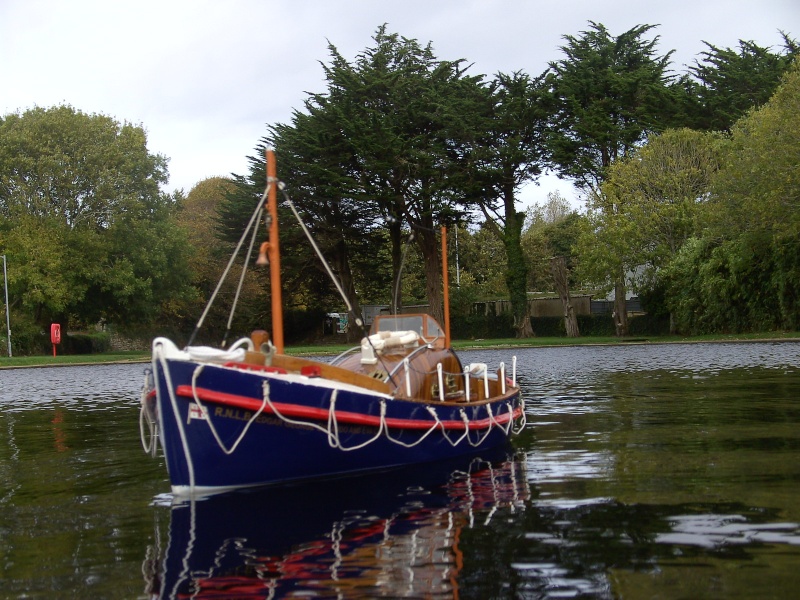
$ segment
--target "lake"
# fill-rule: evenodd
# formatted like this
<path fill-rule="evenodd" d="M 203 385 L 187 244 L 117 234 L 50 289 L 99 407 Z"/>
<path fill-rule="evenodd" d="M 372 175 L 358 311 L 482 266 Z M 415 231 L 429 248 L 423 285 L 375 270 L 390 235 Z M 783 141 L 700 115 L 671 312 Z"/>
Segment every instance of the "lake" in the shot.
<path fill-rule="evenodd" d="M 140 441 L 139 398 L 146 364 L 2 370 L 0 378 L 0 598 L 304 597 L 344 598 L 385 597 L 468 598 L 794 598 L 800 581 L 800 342 L 590 346 L 461 352 L 464 361 L 495 363 L 517 354 L 519 376 L 527 402 L 527 426 L 510 447 L 492 455 L 363 477 L 227 494 L 195 502 L 173 503 L 162 456 L 148 457 Z"/>

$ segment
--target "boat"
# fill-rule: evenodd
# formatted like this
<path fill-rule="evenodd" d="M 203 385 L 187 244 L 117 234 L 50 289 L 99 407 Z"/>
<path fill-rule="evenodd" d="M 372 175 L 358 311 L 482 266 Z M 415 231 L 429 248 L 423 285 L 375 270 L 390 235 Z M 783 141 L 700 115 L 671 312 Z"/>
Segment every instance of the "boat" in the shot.
<path fill-rule="evenodd" d="M 443 327 L 426 313 L 378 315 L 360 345 L 328 362 L 284 354 L 283 341 L 277 218 L 277 188 L 286 188 L 277 180 L 274 154 L 267 150 L 267 189 L 250 222 L 253 227 L 266 209 L 270 240 L 262 245 L 258 263 L 269 263 L 272 294 L 272 336 L 260 329 L 224 348 L 190 345 L 180 348 L 168 338 L 158 337 L 152 341 L 152 362 L 142 394 L 140 425 L 144 449 L 154 455 L 158 444 L 163 450 L 173 495 L 209 494 L 237 488 L 357 475 L 466 456 L 502 445 L 525 426 L 524 402 L 516 378 L 516 359 L 493 369 L 482 363 L 464 365 L 450 345 L 449 326 Z M 283 195 L 303 228 L 308 233 L 288 195 Z M 309 240 L 328 270 L 327 264 L 309 234 Z M 442 229 L 446 289 L 446 246 Z M 445 299 L 445 324 L 450 320 Z M 239 245 L 251 234 L 246 231 Z"/>

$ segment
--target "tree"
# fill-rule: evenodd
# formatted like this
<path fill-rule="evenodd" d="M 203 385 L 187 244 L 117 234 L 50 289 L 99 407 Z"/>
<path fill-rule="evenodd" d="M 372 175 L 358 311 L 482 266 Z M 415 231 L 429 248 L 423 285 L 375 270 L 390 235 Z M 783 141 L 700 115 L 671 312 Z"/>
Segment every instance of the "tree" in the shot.
<path fill-rule="evenodd" d="M 424 259 L 426 294 L 433 316 L 442 320 L 442 298 L 438 225 L 458 221 L 463 204 L 475 202 L 467 193 L 467 154 L 475 140 L 476 115 L 486 110 L 488 96 L 479 77 L 467 77 L 461 61 L 439 61 L 429 47 L 387 32 L 384 25 L 374 36 L 375 45 L 359 54 L 352 63 L 344 59 L 334 46 L 330 45 L 331 63 L 323 66 L 327 82 L 327 91 L 310 95 L 305 104 L 305 111 L 294 113 L 291 124 L 271 128 L 278 159 L 290 162 L 289 173 L 303 179 L 297 199 L 313 231 L 328 240 L 324 244 L 341 277 L 357 282 L 358 274 L 348 274 L 359 254 L 370 255 L 374 269 L 375 246 L 371 234 L 379 225 L 388 229 L 393 280 L 399 275 L 403 240 L 410 229 Z M 345 282 L 345 289 L 354 294 L 355 286 Z M 386 301 L 394 301 L 387 286 Z M 251 171 L 251 182 L 259 176 Z"/>
<path fill-rule="evenodd" d="M 553 256 L 550 261 L 551 265 L 551 272 L 555 288 L 563 305 L 565 327 L 568 337 L 576 338 L 580 336 L 577 318 L 572 305 L 569 289 L 569 276 L 567 265 L 566 257 L 562 255 L 560 256 Z"/>
<path fill-rule="evenodd" d="M 648 137 L 648 142 L 629 157 L 617 161 L 611 166 L 608 177 L 603 185 L 605 196 L 619 198 L 618 209 L 624 218 L 606 224 L 621 224 L 625 229 L 615 233 L 629 246 L 624 255 L 629 257 L 626 267 L 636 269 L 636 277 L 633 284 L 639 293 L 660 288 L 662 271 L 672 261 L 686 241 L 697 231 L 699 210 L 709 194 L 711 181 L 718 168 L 719 137 L 687 129 L 676 129 Z M 671 314 L 671 331 L 675 331 L 675 324 Z M 602 252 L 604 248 L 598 247 L 594 252 Z M 632 229 L 626 220 L 635 225 Z"/>
<path fill-rule="evenodd" d="M 528 274 L 528 289 L 541 291 L 549 290 L 552 283 L 549 260 L 556 253 L 551 244 L 554 225 L 564 220 L 574 212 L 569 203 L 557 190 L 547 194 L 547 200 L 543 205 L 535 204 L 529 207 L 526 214 L 526 223 L 522 238 L 522 246 L 526 257 L 526 261 L 530 266 Z M 564 246 L 558 241 L 559 248 Z M 568 249 L 567 254 L 572 251 Z"/>
<path fill-rule="evenodd" d="M 597 191 L 613 161 L 630 152 L 650 134 L 666 128 L 665 112 L 678 91 L 672 87 L 672 78 L 667 74 L 671 52 L 659 57 L 655 49 L 659 39 L 643 40 L 643 36 L 656 26 L 639 25 L 614 38 L 603 25 L 591 22 L 591 28 L 579 37 L 566 35 L 567 45 L 560 47 L 567 58 L 552 62 L 545 75 L 546 97 L 552 115 L 547 140 L 551 163 L 560 175 L 573 181 L 580 188 L 587 192 Z"/>
<path fill-rule="evenodd" d="M 319 126 L 317 132 L 311 127 L 316 121 L 303 116 L 297 131 L 290 126 L 277 125 L 270 136 L 261 140 L 256 148 L 256 155 L 248 157 L 250 167 L 248 175 L 234 175 L 234 187 L 225 191 L 224 197 L 217 205 L 217 226 L 216 235 L 228 252 L 233 251 L 255 210 L 262 202 L 266 185 L 265 150 L 269 147 L 275 148 L 278 181 L 285 186 L 285 192 L 300 211 L 300 217 L 318 239 L 318 243 L 330 262 L 341 262 L 341 259 L 331 261 L 331 253 L 342 250 L 330 244 L 348 225 L 333 217 L 312 218 L 328 210 L 336 211 L 338 202 L 348 202 L 338 193 L 339 187 L 330 183 L 331 177 L 322 177 L 331 155 L 336 155 L 332 143 L 322 143 L 317 155 L 313 145 L 301 141 L 315 136 L 324 139 L 327 134 Z M 279 191 L 278 196 L 279 241 L 281 252 L 281 281 L 285 331 L 290 310 L 309 311 L 339 309 L 342 302 L 322 264 L 309 244 L 297 220 Z M 250 322 L 263 324 L 271 321 L 271 302 L 265 301 L 250 316 Z M 265 218 L 256 226 L 261 233 L 260 241 L 265 241 L 268 235 Z M 360 335 L 360 331 L 353 327 L 349 332 L 353 336 Z M 353 294 L 352 287 L 346 286 L 346 290 Z"/>
<path fill-rule="evenodd" d="M 530 320 L 527 297 L 528 270 L 521 242 L 525 214 L 516 208 L 516 192 L 521 185 L 541 175 L 544 163 L 543 141 L 546 112 L 541 101 L 540 82 L 531 80 L 527 75 L 518 72 L 511 75 L 498 74 L 492 85 L 493 102 L 481 148 L 476 154 L 484 158 L 478 168 L 487 197 L 480 204 L 489 226 L 493 228 L 503 242 L 506 256 L 506 285 L 509 291 L 517 337 L 529 337 L 533 335 Z"/>
<path fill-rule="evenodd" d="M 505 272 L 506 267 L 503 261 L 498 261 L 498 257 L 503 254 L 504 248 L 501 238 L 497 236 L 497 232 L 485 222 L 474 228 L 458 227 L 459 259 L 461 286 L 465 288 L 472 288 L 473 301 L 497 300 L 507 295 Z M 450 275 L 451 283 L 456 281 L 455 275 Z"/>
<path fill-rule="evenodd" d="M 579 275 L 582 280 L 591 283 L 604 293 L 614 292 L 614 306 L 613 315 L 616 333 L 620 337 L 627 334 L 626 290 L 633 285 L 633 280 L 639 260 L 636 251 L 637 228 L 636 223 L 632 222 L 624 210 L 624 197 L 619 196 L 613 187 L 601 194 L 591 197 L 587 204 L 586 220 L 583 224 L 577 243 L 577 253 L 581 258 L 579 266 Z"/>
<path fill-rule="evenodd" d="M 680 90 L 667 74 L 671 51 L 660 57 L 656 55 L 657 36 L 649 41 L 641 38 L 655 26 L 639 25 L 614 38 L 603 25 L 591 22 L 591 27 L 579 37 L 565 36 L 567 44 L 561 48 L 567 58 L 552 63 L 544 78 L 548 92 L 545 96 L 552 114 L 547 144 L 551 162 L 560 175 L 570 179 L 590 197 L 595 195 L 594 206 L 611 212 L 606 218 L 614 220 L 617 207 L 614 201 L 599 198 L 600 188 L 613 161 L 630 153 L 651 133 L 664 130 L 673 118 L 668 108 L 675 104 Z M 613 275 L 615 292 L 615 316 L 618 335 L 627 333 L 627 315 L 625 304 L 624 271 L 617 270 Z"/>
<path fill-rule="evenodd" d="M 10 114 L 0 120 L 0 242 L 18 266 L 9 279 L 21 307 L 42 325 L 56 319 L 66 325 L 88 326 L 102 320 L 113 321 L 144 322 L 169 309 L 172 300 L 188 292 L 183 236 L 174 222 L 174 210 L 181 198 L 160 193 L 159 186 L 167 181 L 166 158 L 149 153 L 143 128 L 100 115 L 88 115 L 65 105 Z"/>
<path fill-rule="evenodd" d="M 280 125 L 273 127 L 272 141 L 277 150 L 282 172 L 286 178 L 293 201 L 302 211 L 302 217 L 338 278 L 352 310 L 351 321 L 361 317 L 360 296 L 356 291 L 362 274 L 367 278 L 374 273 L 386 273 L 379 267 L 357 273 L 353 267 L 354 261 L 367 253 L 375 257 L 374 249 L 378 240 L 376 210 L 373 200 L 363 199 L 354 183 L 353 156 L 348 150 L 349 143 L 328 111 L 309 102 L 307 114 L 295 112 L 290 126 Z M 323 265 L 315 255 L 308 258 L 307 251 L 299 255 L 306 256 L 304 272 L 311 266 L 327 281 Z M 349 340 L 355 340 L 365 334 L 358 327 L 350 327 L 348 331 Z M 295 229 L 294 244 L 306 248 L 309 242 Z M 331 282 L 323 283 L 316 277 L 320 289 L 331 289 Z M 341 300 L 335 300 L 337 307 Z"/>
<path fill-rule="evenodd" d="M 735 122 L 753 108 L 764 105 L 776 90 L 782 78 L 800 52 L 800 46 L 785 33 L 781 33 L 783 40 L 783 53 L 774 53 L 768 48 L 761 47 L 752 41 L 739 40 L 739 49 L 721 48 L 705 42 L 707 49 L 690 69 L 692 77 L 688 83 L 691 109 L 687 123 L 694 128 L 710 131 L 728 131 Z"/>
<path fill-rule="evenodd" d="M 576 253 L 575 248 L 582 227 L 583 217 L 569 207 L 569 203 L 557 192 L 551 192 L 544 206 L 537 205 L 529 211 L 530 223 L 524 235 L 526 248 L 530 254 L 530 258 L 538 277 L 534 289 L 550 289 L 551 284 L 561 300 L 563 309 L 565 329 L 569 337 L 580 337 L 576 313 L 571 303 L 570 287 L 574 285 L 572 274 L 576 264 Z"/>
<path fill-rule="evenodd" d="M 478 117 L 486 107 L 487 95 L 479 77 L 467 77 L 462 60 L 444 61 L 436 59 L 430 44 L 421 47 L 418 42 L 387 33 L 384 25 L 374 37 L 375 46 L 358 55 L 354 64 L 347 63 L 332 46 L 333 62 L 325 71 L 330 86 L 327 96 L 315 95 L 314 102 L 337 112 L 337 121 L 359 164 L 358 177 L 361 194 L 376 201 L 381 215 L 386 219 L 392 245 L 393 280 L 399 275 L 403 224 L 408 224 L 424 259 L 426 293 L 432 316 L 442 321 L 442 299 L 438 225 L 454 222 L 458 218 L 459 205 L 470 201 L 464 189 L 468 183 L 468 162 L 464 159 L 475 141 L 475 128 Z"/>
<path fill-rule="evenodd" d="M 780 235 L 790 236 L 800 234 L 800 213 L 797 202 L 800 197 L 800 173 L 797 168 L 800 146 L 800 59 L 796 61 L 768 103 L 739 120 L 732 129 L 730 143 L 724 146 L 719 175 L 714 179 L 712 200 L 710 204 L 713 230 L 719 235 L 729 237 L 754 229 L 765 229 Z"/>
<path fill-rule="evenodd" d="M 797 328 L 800 323 L 800 217 L 797 200 L 800 196 L 800 172 L 797 168 L 797 158 L 800 153 L 800 63 L 795 62 L 774 95 L 764 106 L 749 113 L 732 127 L 730 139 L 721 148 L 719 169 L 711 183 L 711 193 L 703 211 L 704 230 L 685 244 L 668 270 L 668 300 L 680 326 L 684 331 L 701 332 L 763 330 L 773 328 Z"/>
<path fill-rule="evenodd" d="M 87 115 L 68 106 L 60 106 L 47 109 L 38 107 L 25 112 L 6 115 L 1 124 L 3 140 L 0 150 L 0 214 L 11 219 L 24 214 L 39 218 L 54 218 L 70 229 L 85 227 L 101 230 L 107 229 L 118 216 L 130 210 L 146 209 L 159 202 L 159 185 L 167 183 L 167 161 L 163 156 L 150 154 L 146 147 L 146 135 L 143 128 L 128 123 L 120 124 L 110 117 L 102 115 Z"/>

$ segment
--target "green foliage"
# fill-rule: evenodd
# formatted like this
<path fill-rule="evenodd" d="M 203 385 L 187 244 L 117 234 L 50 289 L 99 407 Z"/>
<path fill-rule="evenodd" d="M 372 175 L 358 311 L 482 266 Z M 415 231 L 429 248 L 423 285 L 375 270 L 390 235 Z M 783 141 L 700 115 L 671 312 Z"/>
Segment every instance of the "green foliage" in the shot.
<path fill-rule="evenodd" d="M 327 95 L 316 94 L 307 105 L 314 115 L 330 116 L 347 146 L 338 155 L 350 168 L 354 184 L 345 192 L 359 201 L 359 213 L 371 215 L 375 221 L 389 219 L 388 229 L 391 246 L 392 281 L 397 278 L 404 236 L 401 230 L 404 223 L 410 227 L 423 258 L 422 266 L 425 273 L 425 294 L 434 316 L 441 315 L 441 287 L 439 249 L 437 226 L 458 216 L 460 203 L 465 202 L 465 186 L 469 185 L 466 157 L 476 137 L 475 128 L 487 103 L 487 93 L 479 77 L 466 76 L 461 60 L 445 61 L 436 59 L 430 45 L 422 46 L 416 41 L 389 34 L 381 26 L 374 38 L 375 46 L 358 55 L 351 65 L 331 46 L 333 62 L 326 70 L 329 90 Z M 365 198 L 375 202 L 372 212 Z"/>
<path fill-rule="evenodd" d="M 550 264 L 553 257 L 565 257 L 569 278 L 570 287 L 576 286 L 578 282 L 575 276 L 575 270 L 580 259 L 577 247 L 580 236 L 587 226 L 586 217 L 571 209 L 568 202 L 557 193 L 553 193 L 548 196 L 548 200 L 543 206 L 535 205 L 528 212 L 528 224 L 523 236 L 523 247 L 531 267 L 528 285 L 529 290 L 545 291 L 555 289 Z M 542 335 L 537 331 L 537 335 Z"/>
<path fill-rule="evenodd" d="M 611 252 L 595 252 L 587 260 L 584 275 L 596 281 L 603 280 L 606 286 L 615 290 L 615 301 L 621 309 L 614 311 L 618 318 L 617 333 L 625 336 L 628 318 L 624 309 L 625 276 L 631 265 L 632 256 L 625 252 L 624 241 L 615 232 L 625 226 L 618 199 L 609 189 L 600 190 L 611 165 L 634 150 L 650 133 L 663 130 L 674 121 L 674 108 L 682 90 L 668 74 L 670 52 L 660 58 L 655 53 L 658 37 L 648 41 L 642 38 L 655 26 L 639 25 L 614 38 L 603 25 L 591 22 L 591 29 L 578 36 L 564 36 L 568 43 L 562 49 L 567 58 L 552 63 L 544 81 L 548 91 L 544 97 L 551 107 L 551 126 L 547 144 L 551 162 L 558 173 L 572 180 L 591 197 L 590 217 L 593 221 L 583 237 L 582 250 L 588 253 L 599 245 L 612 248 Z M 592 240 L 591 230 L 598 232 L 598 240 Z"/>
<path fill-rule="evenodd" d="M 546 105 L 542 100 L 543 89 L 541 80 L 532 80 L 525 74 L 518 72 L 511 75 L 499 74 L 491 85 L 493 100 L 484 133 L 478 130 L 482 143 L 473 154 L 479 160 L 473 167 L 477 181 L 476 192 L 485 198 L 479 203 L 486 218 L 486 224 L 493 228 L 503 243 L 506 257 L 505 283 L 512 306 L 517 337 L 528 337 L 532 335 L 527 306 L 528 263 L 525 259 L 522 238 L 525 214 L 516 209 L 516 192 L 520 185 L 536 178 L 543 171 L 545 156 L 544 145 L 546 124 L 548 115 Z"/>
<path fill-rule="evenodd" d="M 800 195 L 800 171 L 798 167 L 798 156 L 800 152 L 800 61 L 797 61 L 769 102 L 739 121 L 732 129 L 730 141 L 724 148 L 721 170 L 713 185 L 713 197 L 709 207 L 708 219 L 715 235 L 727 237 L 756 229 L 768 229 L 780 235 L 790 236 L 800 234 L 800 212 L 796 206 Z"/>
<path fill-rule="evenodd" d="M 704 228 L 698 237 L 687 242 L 666 271 L 669 293 L 668 304 L 675 313 L 678 325 L 686 332 L 739 332 L 776 329 L 797 328 L 800 323 L 800 215 L 797 200 L 800 196 L 800 172 L 797 159 L 800 153 L 800 64 L 796 62 L 770 101 L 735 124 L 729 141 L 723 147 L 721 166 L 711 186 L 712 195 L 704 210 Z"/>
<path fill-rule="evenodd" d="M 106 332 L 75 332 L 68 334 L 62 338 L 62 344 L 57 347 L 59 352 L 65 354 L 94 354 L 107 352 L 111 350 L 110 335 Z"/>
<path fill-rule="evenodd" d="M 475 229 L 458 227 L 458 248 L 461 286 L 470 290 L 473 297 L 477 300 L 495 299 L 508 296 L 505 278 L 506 263 L 504 259 L 504 250 L 502 241 L 495 230 L 485 224 Z M 454 234 L 450 233 L 451 241 L 454 241 Z M 456 282 L 451 276 L 451 284 Z M 451 259 L 452 267 L 455 261 Z"/>
<path fill-rule="evenodd" d="M 49 353 L 51 349 L 49 331 L 45 332 L 44 328 L 35 322 L 33 316 L 22 311 L 12 309 L 10 316 L 12 344 L 12 353 L 13 357 Z M 8 348 L 5 325 L 5 315 L 3 315 L 1 339 L 0 344 L 0 353 L 5 356 Z"/>
<path fill-rule="evenodd" d="M 453 312 L 471 338 L 509 334 L 505 320 L 469 315 L 474 301 L 510 297 L 519 333 L 529 289 L 550 289 L 549 257 L 567 255 L 573 280 L 605 290 L 634 286 L 654 322 L 632 321 L 631 330 L 659 328 L 670 310 L 683 331 L 738 331 L 800 327 L 800 169 L 800 91 L 797 43 L 785 34 L 779 52 L 740 40 L 738 49 L 708 46 L 689 74 L 678 79 L 668 73 L 671 52 L 658 56 L 652 25 L 639 25 L 614 38 L 602 24 L 591 22 L 587 31 L 564 37 L 563 56 L 538 78 L 521 73 L 468 76 L 465 60 L 438 60 L 431 47 L 378 28 L 373 44 L 349 62 L 331 45 L 324 92 L 311 94 L 287 125 L 275 125 L 258 145 L 248 176 L 202 181 L 186 198 L 161 194 L 159 187 L 167 181 L 166 158 L 147 151 L 145 128 L 63 106 L 33 109 L 0 118 L 0 250 L 8 256 L 15 352 L 49 350 L 42 330 L 52 321 L 86 329 L 100 321 L 142 332 L 155 322 L 181 336 L 192 326 L 265 187 L 263 147 L 277 147 L 279 174 L 353 302 L 389 303 L 408 232 L 414 231 L 416 246 L 408 252 L 401 293 L 407 302 L 430 302 L 436 313 L 440 300 L 438 223 L 449 224 L 451 285 L 456 282 L 452 227 L 483 215 L 483 224 L 459 229 L 460 286 L 451 293 Z M 284 205 L 280 209 L 285 301 L 296 336 L 313 336 L 314 315 L 343 305 Z M 579 217 L 554 199 L 523 227 L 515 196 L 519 186 L 536 178 L 546 166 L 575 182 L 587 195 L 587 214 Z M 233 329 L 244 334 L 269 322 L 264 273 L 248 274 Z M 225 322 L 234 290 L 225 286 L 209 322 Z M 580 322 L 582 332 L 605 331 L 602 319 Z M 729 131 L 729 136 L 668 127 L 687 124 L 700 130 Z M 536 332 L 541 336 L 550 325 L 539 322 Z M 209 332 L 216 343 L 221 329 Z"/>
<path fill-rule="evenodd" d="M 9 258 L 9 292 L 18 308 L 44 327 L 52 321 L 74 326 L 89 326 L 101 321 L 143 321 L 169 315 L 168 303 L 186 293 L 187 269 L 183 239 L 172 218 L 178 198 L 160 194 L 159 185 L 167 181 L 166 158 L 148 153 L 144 129 L 101 115 L 88 115 L 65 105 L 49 109 L 35 108 L 20 114 L 7 115 L 0 123 L 0 244 Z"/>
<path fill-rule="evenodd" d="M 731 333 L 798 328 L 800 320 L 800 240 L 773 238 L 764 231 L 746 233 L 734 239 L 717 244 L 707 239 L 691 240 L 668 270 L 669 286 L 668 304 L 675 313 L 679 330 L 686 333 Z"/>
<path fill-rule="evenodd" d="M 577 277 L 585 283 L 605 295 L 613 289 L 616 281 L 621 278 L 625 278 L 625 283 L 631 284 L 631 275 L 637 267 L 636 244 L 631 242 L 638 236 L 637 223 L 628 218 L 624 210 L 624 199 L 615 195 L 612 187 L 611 194 L 596 195 L 587 205 L 586 219 L 582 222 L 576 246 L 576 252 L 580 259 L 577 269 Z"/>
<path fill-rule="evenodd" d="M 97 230 L 106 229 L 121 215 L 130 210 L 140 211 L 158 198 L 159 185 L 167 182 L 166 158 L 151 154 L 146 150 L 146 136 L 143 128 L 126 123 L 120 124 L 110 117 L 102 115 L 87 115 L 68 106 L 59 106 L 49 109 L 38 107 L 25 112 L 6 115 L 0 124 L 0 213 L 7 218 L 26 216 L 42 219 L 52 218 L 71 229 L 85 227 Z"/>
<path fill-rule="evenodd" d="M 564 35 L 567 44 L 561 48 L 566 58 L 551 62 L 545 81 L 547 92 L 543 99 L 550 106 L 551 122 L 547 143 L 551 161 L 558 173 L 574 181 L 577 186 L 586 190 L 596 190 L 606 177 L 606 171 L 615 160 L 633 150 L 649 133 L 663 130 L 671 121 L 670 112 L 678 93 L 667 73 L 671 52 L 661 57 L 656 55 L 657 36 L 650 41 L 642 38 L 656 26 L 639 25 L 614 38 L 602 24 L 590 22 L 591 28 L 578 36 Z"/>
<path fill-rule="evenodd" d="M 469 158 L 489 106 L 489 92 L 478 77 L 468 77 L 460 61 L 438 61 L 430 47 L 391 33 L 381 26 L 374 37 L 374 44 L 349 63 L 330 45 L 331 62 L 323 66 L 327 83 L 326 92 L 310 94 L 302 111 L 294 112 L 291 124 L 273 126 L 266 142 L 276 147 L 280 176 L 291 185 L 289 192 L 337 274 L 354 308 L 366 289 L 375 298 L 382 287 L 385 301 L 391 301 L 390 290 L 400 268 L 404 241 L 410 228 L 421 255 L 425 293 L 433 313 L 441 312 L 441 290 L 438 225 L 459 219 L 462 206 L 475 203 L 474 183 L 469 180 Z M 295 257 L 290 274 L 305 273 L 315 293 L 331 286 L 309 271 L 318 270 L 316 259 L 309 259 L 304 239 L 290 234 L 281 242 Z M 239 179 L 240 199 L 251 198 L 264 180 L 262 163 L 251 158 L 251 175 Z M 220 209 L 227 227 L 249 211 L 232 210 L 233 203 Z"/>
<path fill-rule="evenodd" d="M 739 40 L 739 49 L 722 48 L 706 43 L 707 50 L 701 54 L 701 59 L 690 69 L 693 79 L 688 84 L 690 88 L 691 106 L 687 121 L 693 128 L 710 131 L 728 131 L 734 123 L 754 107 L 762 106 L 770 99 L 784 75 L 800 52 L 799 44 L 783 32 L 784 52 L 776 54 L 768 48 L 760 47 L 752 41 Z"/>
<path fill-rule="evenodd" d="M 625 254 L 628 258 L 623 268 L 637 271 L 631 285 L 639 293 L 658 286 L 660 270 L 667 266 L 682 246 L 698 229 L 702 204 L 708 197 L 712 180 L 719 167 L 719 147 L 722 141 L 716 136 L 687 129 L 674 129 L 648 138 L 648 143 L 626 158 L 613 163 L 603 188 L 605 192 L 616 200 L 615 210 L 623 217 L 609 222 L 622 227 L 623 231 L 616 232 L 626 244 Z"/>

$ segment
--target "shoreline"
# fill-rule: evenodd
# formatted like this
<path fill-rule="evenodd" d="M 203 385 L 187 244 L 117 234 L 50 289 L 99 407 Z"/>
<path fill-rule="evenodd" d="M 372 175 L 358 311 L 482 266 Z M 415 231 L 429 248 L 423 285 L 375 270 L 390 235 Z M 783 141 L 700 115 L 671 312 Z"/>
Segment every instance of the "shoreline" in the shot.
<path fill-rule="evenodd" d="M 554 342 L 532 343 L 528 340 L 511 341 L 507 340 L 498 340 L 494 342 L 490 340 L 455 340 L 452 347 L 457 351 L 488 350 L 504 350 L 518 348 L 547 348 L 593 346 L 671 345 L 678 344 L 725 343 L 783 343 L 800 342 L 800 332 L 791 332 L 781 336 L 737 337 L 733 336 L 724 336 L 705 338 L 661 339 L 645 338 L 635 338 L 612 341 L 590 341 L 592 338 L 578 338 L 584 341 L 573 341 L 566 338 L 556 338 L 564 341 Z M 0 357 L 0 370 L 59 367 L 125 364 L 148 364 L 151 359 L 148 353 L 140 357 L 103 359 L 103 355 L 91 355 L 97 359 L 71 362 L 62 362 L 45 356 L 16 358 L 12 357 L 11 361 L 22 360 L 36 360 L 36 364 L 2 364 L 8 357 Z M 289 347 L 287 354 L 298 356 L 334 356 L 340 354 L 342 346 L 333 346 L 327 350 L 321 347 L 293 352 Z M 72 357 L 77 355 L 64 355 Z"/>

